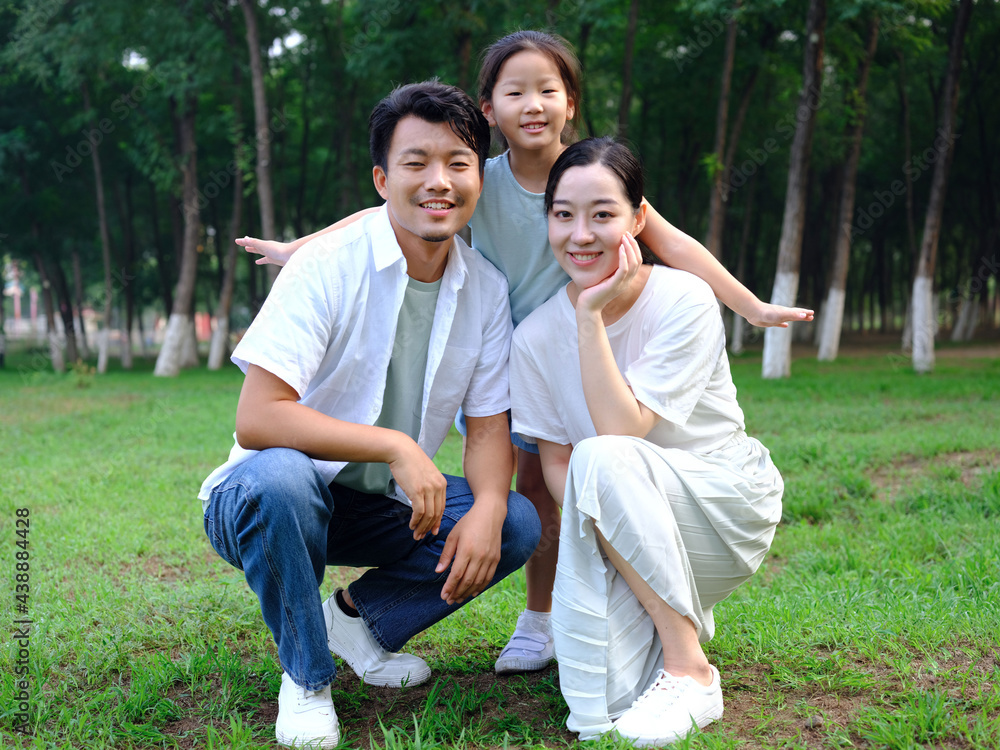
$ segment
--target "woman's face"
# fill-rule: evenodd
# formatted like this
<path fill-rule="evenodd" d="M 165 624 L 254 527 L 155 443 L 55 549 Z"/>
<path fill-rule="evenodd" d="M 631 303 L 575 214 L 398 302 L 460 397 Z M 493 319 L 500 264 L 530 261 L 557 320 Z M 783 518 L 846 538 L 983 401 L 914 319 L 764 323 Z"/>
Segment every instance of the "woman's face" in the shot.
<path fill-rule="evenodd" d="M 637 234 L 641 229 L 641 223 L 626 195 L 620 179 L 604 165 L 597 163 L 585 166 L 571 167 L 563 173 L 553 194 L 552 206 L 548 218 L 549 240 L 557 261 L 580 290 L 593 286 L 614 273 L 619 266 L 619 248 L 625 231 Z"/>

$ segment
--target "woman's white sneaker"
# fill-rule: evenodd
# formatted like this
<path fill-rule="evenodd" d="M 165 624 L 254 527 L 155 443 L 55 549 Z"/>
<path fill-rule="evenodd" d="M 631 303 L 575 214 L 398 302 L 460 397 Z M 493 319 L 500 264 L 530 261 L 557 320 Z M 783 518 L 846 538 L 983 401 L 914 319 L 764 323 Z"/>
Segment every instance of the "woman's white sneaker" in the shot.
<path fill-rule="evenodd" d="M 690 676 L 676 677 L 661 669 L 656 680 L 615 722 L 615 730 L 619 735 L 631 739 L 637 747 L 666 745 L 684 737 L 692 731 L 694 726 L 701 728 L 722 717 L 723 709 L 720 675 L 715 667 L 711 666 L 713 680 L 710 686 L 703 686 Z"/>
<path fill-rule="evenodd" d="M 312 691 L 298 685 L 287 674 L 283 672 L 278 701 L 279 707 L 276 725 L 276 738 L 280 745 L 298 748 L 320 748 L 327 749 L 336 747 L 340 740 L 338 721 L 331 696 L 331 690 L 329 685 L 318 691 Z"/>

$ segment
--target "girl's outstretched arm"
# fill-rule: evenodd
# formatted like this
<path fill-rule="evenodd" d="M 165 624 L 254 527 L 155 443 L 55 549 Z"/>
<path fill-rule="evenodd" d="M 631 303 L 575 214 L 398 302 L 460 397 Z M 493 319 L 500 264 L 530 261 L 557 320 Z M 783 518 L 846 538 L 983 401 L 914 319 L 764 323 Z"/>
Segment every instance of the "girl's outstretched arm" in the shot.
<path fill-rule="evenodd" d="M 659 258 L 669 266 L 695 274 L 708 283 L 717 297 L 732 310 L 746 318 L 752 325 L 763 327 L 787 327 L 789 322 L 813 321 L 814 312 L 803 308 L 782 306 L 763 302 L 740 282 L 699 242 L 673 226 L 645 201 L 647 207 L 645 227 L 638 238 Z"/>
<path fill-rule="evenodd" d="M 286 264 L 291 255 L 310 240 L 346 226 L 369 214 L 379 210 L 379 207 L 371 207 L 357 212 L 325 228 L 311 234 L 286 243 L 273 240 L 264 240 L 248 237 L 236 239 L 236 244 L 245 248 L 247 252 L 259 254 L 263 256 L 254 262 L 258 265 L 272 264 L 282 266 Z"/>

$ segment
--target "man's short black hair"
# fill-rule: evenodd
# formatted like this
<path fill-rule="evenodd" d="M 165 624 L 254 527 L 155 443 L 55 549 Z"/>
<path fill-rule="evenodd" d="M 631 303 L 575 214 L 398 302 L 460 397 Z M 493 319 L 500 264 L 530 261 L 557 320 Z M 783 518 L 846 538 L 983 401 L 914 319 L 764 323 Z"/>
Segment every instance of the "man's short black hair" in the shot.
<path fill-rule="evenodd" d="M 376 105 L 371 114 L 369 122 L 369 141 L 371 158 L 374 165 L 388 171 L 387 157 L 392 137 L 398 122 L 405 117 L 411 115 L 431 123 L 447 123 L 458 137 L 478 155 L 480 175 L 483 171 L 490 147 L 490 128 L 485 117 L 472 99 L 462 89 L 434 80 L 399 86 Z"/>

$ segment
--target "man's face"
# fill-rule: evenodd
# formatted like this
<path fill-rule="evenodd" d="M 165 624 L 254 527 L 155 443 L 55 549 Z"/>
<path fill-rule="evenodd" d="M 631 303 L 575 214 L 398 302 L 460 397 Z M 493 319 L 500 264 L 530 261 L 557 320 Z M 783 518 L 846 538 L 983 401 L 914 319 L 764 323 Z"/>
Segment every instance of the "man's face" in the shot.
<path fill-rule="evenodd" d="M 403 248 L 449 243 L 454 235 L 468 223 L 475 209 L 482 187 L 478 158 L 475 152 L 454 133 L 448 123 L 433 123 L 408 115 L 398 122 L 393 134 L 387 158 L 387 172 L 376 166 L 373 171 L 375 185 L 380 195 L 388 202 L 390 218 L 398 240 Z"/>

